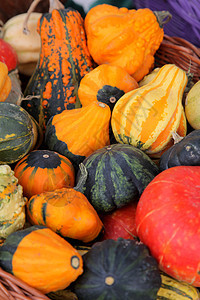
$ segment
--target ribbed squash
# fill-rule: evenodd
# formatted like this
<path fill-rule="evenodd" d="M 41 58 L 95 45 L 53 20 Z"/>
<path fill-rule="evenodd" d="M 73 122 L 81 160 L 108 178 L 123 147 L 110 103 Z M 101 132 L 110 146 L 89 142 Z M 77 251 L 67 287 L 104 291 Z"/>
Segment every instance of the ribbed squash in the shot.
<path fill-rule="evenodd" d="M 73 289 L 80 300 L 92 300 L 101 299 L 120 300 L 124 299 L 129 300 L 152 300 L 156 299 L 156 295 L 161 285 L 161 278 L 156 261 L 149 253 L 148 249 L 144 244 L 140 244 L 133 240 L 119 238 L 117 241 L 111 239 L 101 242 L 95 243 L 87 253 L 83 255 L 84 267 L 84 273 L 74 282 Z"/>
<path fill-rule="evenodd" d="M 198 300 L 200 299 L 200 295 L 198 289 L 191 285 L 185 282 L 181 282 L 174 279 L 175 278 L 170 277 L 164 273 L 161 273 L 161 279 L 162 281 L 161 286 L 157 294 L 157 296 L 156 300 Z"/>
<path fill-rule="evenodd" d="M 110 108 L 112 110 L 117 101 L 127 92 L 133 90 L 139 86 L 135 79 L 131 76 L 122 68 L 117 66 L 113 66 L 108 64 L 102 64 L 91 71 L 84 76 L 80 82 L 78 93 L 79 98 L 82 105 L 83 106 L 90 104 L 91 102 L 98 101 L 102 102 L 108 105 Z"/>
<path fill-rule="evenodd" d="M 186 120 L 182 102 L 183 93 L 187 83 L 187 75 L 183 70 L 172 64 L 165 64 L 159 71 L 153 80 L 152 80 L 147 84 L 135 90 L 129 92 L 122 96 L 115 106 L 113 110 L 111 121 L 112 129 L 116 139 L 120 143 L 124 143 L 134 145 L 153 157 L 160 157 L 163 152 L 168 148 L 173 145 L 172 132 L 176 132 L 182 137 L 186 135 Z"/>
<path fill-rule="evenodd" d="M 60 154 L 53 151 L 47 150 L 36 150 L 32 151 L 20 160 L 16 165 L 14 169 L 15 176 L 18 178 L 18 182 L 22 185 L 23 189 L 23 193 L 28 199 L 34 195 L 64 187 L 73 187 L 75 179 L 74 168 L 71 162 L 67 158 Z"/>
<path fill-rule="evenodd" d="M 35 148 L 39 147 L 42 141 L 42 136 L 40 135 L 40 131 L 39 126 L 35 120 L 28 114 L 28 112 L 21 107 L 15 104 L 8 103 L 2 102 L 4 103 L 0 103 L 0 163 L 2 164 L 6 163 L 10 164 L 18 161 L 30 151 Z"/>
<path fill-rule="evenodd" d="M 8 96 L 11 90 L 12 85 L 11 80 L 8 74 L 8 68 L 6 64 L 6 63 L 0 61 L 0 102 L 4 102 Z"/>
<path fill-rule="evenodd" d="M 57 233 L 64 237 L 80 240 L 84 242 L 89 242 L 93 240 L 98 236 L 102 229 L 103 225 L 96 211 L 85 196 L 79 190 L 79 185 L 73 188 L 65 188 L 57 189 L 53 191 L 49 192 L 45 192 L 34 196 L 28 201 L 27 206 L 27 212 L 29 221 L 33 224 L 39 225 L 43 225 L 48 227 Z M 87 175 L 84 171 L 84 176 L 83 180 L 84 182 Z"/>
<path fill-rule="evenodd" d="M 81 108 L 70 110 L 66 110 L 50 119 L 47 125 L 45 135 L 45 142 L 49 149 L 57 152 L 65 156 L 70 159 L 76 169 L 81 162 L 94 151 L 107 145 L 110 143 L 109 136 L 109 125 L 111 114 L 110 108 L 106 104 L 99 102 L 93 102 L 91 104 Z"/>
<path fill-rule="evenodd" d="M 48 292 L 64 289 L 75 280 L 83 271 L 82 257 L 75 248 L 61 237 L 48 228 L 41 226 L 33 226 L 16 232 L 9 235 L 4 243 L 0 248 L 0 264 L 3 269 L 20 279 L 29 285 L 45 293 L 50 293 Z"/>
<path fill-rule="evenodd" d="M 142 151 L 130 145 L 112 144 L 113 145 L 106 146 L 94 152 L 86 158 L 83 162 L 88 172 L 88 176 L 82 190 L 91 203 L 98 212 L 107 212 L 112 211 L 129 203 L 138 200 L 141 194 L 145 188 L 158 173 L 158 168 L 150 158 Z M 77 175 L 77 181 L 81 180 L 82 175 L 80 170 Z"/>
<path fill-rule="evenodd" d="M 155 12 L 155 15 L 151 10 L 147 8 L 135 10 L 133 9 L 128 10 L 126 7 L 118 8 L 118 7 L 106 4 L 100 4 L 90 9 L 85 18 L 85 27 L 86 31 L 88 48 L 95 62 L 99 65 L 109 63 L 119 66 L 123 68 L 138 81 L 148 74 L 154 63 L 154 54 L 159 47 L 163 39 L 164 33 L 162 26 L 170 18 L 170 14 L 167 12 Z"/>
<path fill-rule="evenodd" d="M 41 51 L 39 60 L 36 68 L 24 92 L 24 96 L 31 95 L 37 95 L 39 98 L 34 97 L 30 100 L 22 101 L 22 107 L 26 109 L 36 120 L 43 129 L 46 127 L 46 124 L 50 117 L 63 111 L 63 110 L 76 108 L 81 106 L 77 93 L 80 80 L 86 74 L 93 69 L 93 62 L 87 48 L 83 20 L 79 12 L 71 8 L 63 9 L 53 9 L 51 12 L 43 14 L 38 24 L 38 29 L 41 39 Z"/>

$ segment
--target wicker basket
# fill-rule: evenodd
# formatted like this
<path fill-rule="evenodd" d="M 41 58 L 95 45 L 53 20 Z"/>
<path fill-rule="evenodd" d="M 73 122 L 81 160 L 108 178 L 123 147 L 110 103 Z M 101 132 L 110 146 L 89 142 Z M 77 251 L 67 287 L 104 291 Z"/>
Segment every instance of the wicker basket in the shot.
<path fill-rule="evenodd" d="M 142 8 L 148 8 L 154 11 L 158 11 L 167 10 L 172 14 L 172 19 L 168 23 L 164 25 L 164 31 L 166 35 L 173 36 L 177 36 L 187 40 L 198 47 L 200 47 L 200 0 L 142 0 L 133 0 L 133 4 L 137 9 Z"/>
<path fill-rule="evenodd" d="M 169 37 L 168 35 L 164 35 L 164 38 L 160 46 L 155 55 L 155 67 L 160 67 L 164 65 L 165 64 L 171 63 L 176 65 L 184 70 L 188 73 L 192 73 L 192 82 L 196 82 L 200 80 L 200 48 L 198 48 L 186 40 L 179 37 Z"/>

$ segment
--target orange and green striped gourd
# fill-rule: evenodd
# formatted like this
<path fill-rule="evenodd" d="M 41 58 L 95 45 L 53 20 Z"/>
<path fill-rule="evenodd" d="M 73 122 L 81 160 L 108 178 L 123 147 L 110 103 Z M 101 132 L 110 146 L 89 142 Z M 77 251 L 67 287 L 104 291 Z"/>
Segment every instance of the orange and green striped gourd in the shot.
<path fill-rule="evenodd" d="M 130 144 L 135 146 L 146 152 L 150 156 L 159 158 L 166 149 L 173 145 L 172 133 L 174 132 L 178 133 L 182 137 L 186 135 L 187 128 L 185 114 L 183 109 L 182 100 L 184 90 L 188 80 L 185 72 L 174 64 L 165 64 L 159 71 L 153 80 L 147 84 L 135 90 L 128 92 L 118 100 L 113 110 L 111 121 L 112 129 L 116 139 L 119 143 Z"/>
<path fill-rule="evenodd" d="M 41 127 L 45 130 L 46 124 L 50 117 L 59 113 L 66 109 L 72 109 L 81 107 L 77 92 L 80 80 L 86 74 L 93 69 L 93 61 L 90 55 L 87 47 L 83 20 L 79 12 L 72 8 L 61 9 L 54 9 L 50 12 L 43 14 L 38 23 L 38 32 L 41 38 L 41 51 L 38 63 L 34 72 L 28 83 L 24 93 L 25 97 L 29 95 L 34 96 L 40 96 L 31 99 L 22 101 L 21 105 L 36 119 Z"/>

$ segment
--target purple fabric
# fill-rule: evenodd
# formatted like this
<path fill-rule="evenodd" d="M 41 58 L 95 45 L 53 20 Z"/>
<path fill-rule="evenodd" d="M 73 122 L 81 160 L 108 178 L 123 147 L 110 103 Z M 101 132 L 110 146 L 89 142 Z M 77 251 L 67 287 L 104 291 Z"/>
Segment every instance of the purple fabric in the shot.
<path fill-rule="evenodd" d="M 183 38 L 198 47 L 200 47 L 200 0 L 133 0 L 134 5 L 137 9 L 146 7 L 154 11 L 168 10 L 172 15 L 172 19 L 168 23 L 164 25 L 164 31 L 166 35 L 173 36 L 177 36 Z"/>

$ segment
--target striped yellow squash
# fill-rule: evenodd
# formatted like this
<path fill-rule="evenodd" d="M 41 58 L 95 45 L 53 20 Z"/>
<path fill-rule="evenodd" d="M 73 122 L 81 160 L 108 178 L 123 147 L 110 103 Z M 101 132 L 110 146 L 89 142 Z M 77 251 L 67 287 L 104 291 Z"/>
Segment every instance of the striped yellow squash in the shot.
<path fill-rule="evenodd" d="M 160 156 L 162 152 L 172 145 L 172 132 L 176 132 L 181 136 L 186 136 L 186 120 L 182 102 L 183 93 L 187 83 L 187 76 L 185 72 L 174 64 L 165 64 L 158 72 L 154 79 L 147 84 L 125 94 L 119 99 L 114 108 L 111 121 L 112 129 L 116 139 L 119 143 L 130 144 L 143 150 L 148 154 L 154 156 Z"/>
<path fill-rule="evenodd" d="M 198 300 L 200 299 L 200 295 L 198 289 L 193 286 L 188 284 L 184 282 L 180 282 L 170 277 L 163 273 L 161 275 L 162 283 L 160 288 L 157 294 L 157 299 L 155 300 Z"/>

